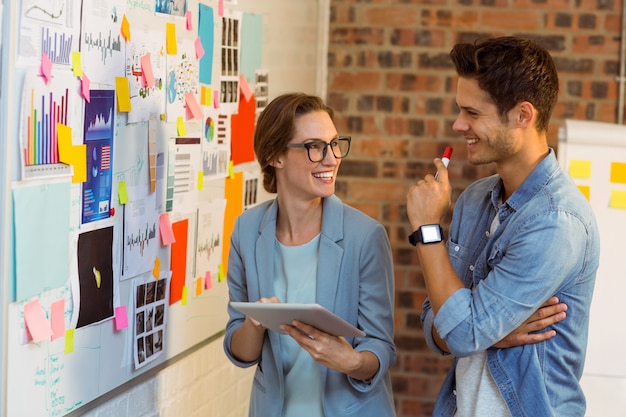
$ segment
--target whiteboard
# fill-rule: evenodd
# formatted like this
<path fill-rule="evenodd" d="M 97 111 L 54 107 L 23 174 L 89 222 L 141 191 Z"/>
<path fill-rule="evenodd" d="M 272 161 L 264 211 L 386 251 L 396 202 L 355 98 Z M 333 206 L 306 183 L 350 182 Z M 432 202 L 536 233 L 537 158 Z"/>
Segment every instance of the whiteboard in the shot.
<path fill-rule="evenodd" d="M 626 275 L 623 262 L 624 253 L 623 238 L 626 234 L 626 208 L 620 199 L 626 192 L 626 179 L 622 177 L 626 164 L 626 126 L 597 122 L 566 120 L 564 129 L 560 133 L 558 159 L 562 168 L 571 175 L 578 186 L 587 192 L 599 227 L 601 243 L 600 259 L 590 314 L 589 340 L 582 382 L 588 401 L 588 416 L 622 416 L 626 411 L 625 392 L 615 396 L 607 396 L 605 386 L 611 386 L 615 389 L 626 386 L 626 361 L 618 360 L 626 350 L 626 333 L 621 327 L 619 318 L 626 316 L 626 304 L 623 299 L 626 292 Z M 605 414 L 607 409 L 616 414 Z"/>
<path fill-rule="evenodd" d="M 24 323 L 24 306 L 27 301 L 8 302 L 8 276 L 10 253 L 2 253 L 3 305 L 7 310 L 5 328 L 7 336 L 1 347 L 7 359 L 3 410 L 9 415 L 60 416 L 74 412 L 95 399 L 180 355 L 223 331 L 227 318 L 226 304 L 228 297 L 226 283 L 213 279 L 211 288 L 186 298 L 186 304 L 179 302 L 166 306 L 167 322 L 162 354 L 155 360 L 139 369 L 134 364 L 133 309 L 137 280 L 149 283 L 155 280 L 150 271 L 118 281 L 115 306 L 127 306 L 128 328 L 116 331 L 114 320 L 110 319 L 75 329 L 73 351 L 65 353 L 65 339 L 45 340 L 38 343 L 29 342 Z M 262 24 L 260 68 L 268 73 L 268 100 L 287 91 L 299 91 L 325 96 L 326 81 L 326 45 L 329 0 L 247 0 L 227 1 L 223 3 L 226 13 L 238 13 L 260 17 Z M 115 136 L 113 150 L 114 178 L 126 173 L 134 166 L 148 161 L 135 161 L 136 154 L 145 154 L 145 150 L 136 150 L 139 139 L 149 136 L 149 123 L 127 124 L 129 115 L 117 112 L 115 116 Z M 8 123 L 0 127 L 0 133 L 11 138 L 0 175 L 0 190 L 9 189 L 0 198 L 3 207 L 11 205 L 11 189 L 23 186 L 19 171 L 18 128 L 8 128 Z M 184 26 L 185 19 L 145 13 L 145 8 L 154 7 L 154 0 L 135 0 L 131 2 L 111 0 L 110 3 L 127 4 L 126 15 L 133 24 L 130 30 L 158 30 L 170 20 Z M 9 109 L 3 120 L 15 120 L 14 126 L 18 125 L 22 89 L 28 68 L 12 54 L 4 54 L 9 58 L 7 75 L 11 83 L 10 96 L 2 95 L 2 108 Z M 72 325 L 75 296 L 69 279 L 65 285 L 44 291 L 37 296 L 47 314 L 53 301 L 64 300 L 66 328 Z M 117 215 L 82 227 L 81 233 L 112 227 L 114 247 L 122 245 L 123 239 L 119 218 L 128 207 L 119 203 L 117 183 L 113 184 L 111 205 Z M 179 136 L 176 123 L 168 121 L 158 124 L 156 147 L 158 152 L 169 153 L 172 137 Z M 205 180 L 202 189 L 198 191 L 198 200 L 207 201 L 224 197 L 224 182 Z M 15 25 L 23 6 L 38 5 L 36 0 L 13 1 L 10 12 L 2 15 L 3 25 Z M 164 246 L 157 249 L 162 279 L 169 281 L 170 247 Z M 259 175 L 256 163 L 251 162 L 235 166 L 234 171 L 249 176 Z M 196 230 L 199 219 L 190 212 L 172 217 L 172 222 L 188 219 L 190 231 Z M 10 211 L 0 219 L 2 232 L 9 236 L 12 220 Z M 203 125 L 188 123 L 186 136 L 202 135 Z M 125 266 L 120 251 L 113 250 L 114 270 L 120 270 Z M 197 17 L 199 4 L 196 0 L 187 0 L 187 8 Z M 80 189 L 72 184 L 72 204 L 79 202 Z M 217 15 L 219 1 L 208 0 L 201 3 L 211 6 Z M 196 278 L 189 271 L 185 281 L 191 290 Z M 73 4 L 68 0 L 51 3 L 42 0 L 40 5 Z M 193 232 L 187 235 L 189 248 L 195 244 Z M 258 201 L 271 197 L 261 189 Z M 194 270 L 191 257 L 187 261 L 188 271 Z M 193 29 L 186 36 L 195 37 Z"/>

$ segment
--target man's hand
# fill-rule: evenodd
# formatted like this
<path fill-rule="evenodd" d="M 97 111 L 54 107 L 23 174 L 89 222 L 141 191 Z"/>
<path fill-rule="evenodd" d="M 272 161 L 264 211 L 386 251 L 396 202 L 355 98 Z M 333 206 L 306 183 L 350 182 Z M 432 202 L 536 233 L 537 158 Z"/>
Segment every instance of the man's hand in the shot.
<path fill-rule="evenodd" d="M 538 333 L 531 333 L 538 331 L 563 320 L 566 316 L 567 305 L 559 302 L 558 298 L 554 296 L 547 301 L 520 326 L 504 338 L 492 346 L 499 348 L 506 348 L 541 342 L 550 339 L 556 335 L 556 331 L 552 330 Z"/>

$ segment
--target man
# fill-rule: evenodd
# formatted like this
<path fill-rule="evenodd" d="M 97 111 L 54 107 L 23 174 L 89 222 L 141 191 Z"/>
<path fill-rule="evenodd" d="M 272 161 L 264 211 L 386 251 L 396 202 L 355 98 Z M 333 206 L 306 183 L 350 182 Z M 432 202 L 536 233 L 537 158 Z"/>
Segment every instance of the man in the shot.
<path fill-rule="evenodd" d="M 456 96 L 459 114 L 452 128 L 465 137 L 469 163 L 477 165 L 495 162 L 497 174 L 477 181 L 468 187 L 456 202 L 446 244 L 441 243 L 440 224 L 451 204 L 451 188 L 446 167 L 440 159 L 434 159 L 439 176 L 428 175 L 411 188 L 407 200 L 407 212 L 413 232 L 409 240 L 417 246 L 428 293 L 422 318 L 426 340 L 434 351 L 454 354 L 455 361 L 442 387 L 435 406 L 434 416 L 565 416 L 569 417 L 584 416 L 586 404 L 579 382 L 583 370 L 588 332 L 589 313 L 599 255 L 599 235 L 590 205 L 568 176 L 560 169 L 553 150 L 548 147 L 546 135 L 550 117 L 558 97 L 558 77 L 553 60 L 547 51 L 531 41 L 514 37 L 502 37 L 475 44 L 459 44 L 449 53 L 459 75 Z M 553 295 L 568 307 L 567 319 L 546 328 L 532 342 L 510 347 L 502 343 L 503 338 L 532 318 Z"/>

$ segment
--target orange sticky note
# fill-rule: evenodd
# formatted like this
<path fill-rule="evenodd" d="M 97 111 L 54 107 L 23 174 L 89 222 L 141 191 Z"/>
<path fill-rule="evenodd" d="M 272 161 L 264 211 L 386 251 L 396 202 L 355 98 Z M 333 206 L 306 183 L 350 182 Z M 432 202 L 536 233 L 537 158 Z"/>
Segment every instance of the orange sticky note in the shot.
<path fill-rule="evenodd" d="M 211 273 L 210 271 L 206 271 L 205 278 L 205 289 L 207 289 L 207 290 L 212 288 L 212 284 Z"/>
<path fill-rule="evenodd" d="M 193 29 L 192 20 L 192 14 L 190 10 L 186 11 L 186 30 L 190 31 Z"/>
<path fill-rule="evenodd" d="M 121 33 L 124 38 L 126 41 L 130 41 L 130 25 L 128 20 L 125 14 L 123 16 L 121 27 Z"/>
<path fill-rule="evenodd" d="M 202 45 L 200 37 L 197 37 L 197 38 L 194 43 L 196 57 L 198 60 L 202 58 L 205 53 L 204 49 Z"/>
<path fill-rule="evenodd" d="M 119 181 L 118 184 L 118 199 L 120 204 L 127 204 L 129 200 L 128 197 L 127 189 L 125 181 Z"/>
<path fill-rule="evenodd" d="M 65 299 L 61 299 L 56 301 L 51 304 L 50 318 L 52 335 L 51 336 L 51 340 L 55 340 L 65 334 L 65 324 L 64 313 L 65 309 L 64 304 Z"/>
<path fill-rule="evenodd" d="M 42 307 L 41 307 L 39 299 L 36 299 L 24 305 L 24 316 L 27 328 L 34 342 L 38 343 L 52 335 L 52 330 Z"/>
<path fill-rule="evenodd" d="M 74 349 L 74 329 L 67 329 L 65 333 L 65 339 L 64 354 L 66 355 L 72 353 Z"/>
<path fill-rule="evenodd" d="M 169 217 L 168 213 L 161 213 L 159 220 L 159 226 L 162 244 L 163 245 L 167 245 L 176 242 L 175 236 L 172 227 Z"/>
<path fill-rule="evenodd" d="M 176 27 L 175 23 L 171 23 L 167 22 L 166 25 L 166 52 L 171 55 L 177 53 Z"/>
<path fill-rule="evenodd" d="M 143 77 L 146 87 L 151 88 L 154 86 L 154 78 L 151 63 L 150 56 L 150 52 L 141 57 L 140 62 L 142 70 Z"/>
<path fill-rule="evenodd" d="M 590 200 L 590 187 L 586 185 L 578 185 L 577 188 L 581 191 L 588 201 Z"/>
<path fill-rule="evenodd" d="M 83 74 L 83 72 L 81 64 L 81 56 L 79 51 L 73 51 L 72 54 L 72 66 L 73 74 L 77 77 L 81 77 Z"/>
<path fill-rule="evenodd" d="M 203 113 L 201 108 L 193 92 L 189 92 L 185 94 L 185 103 L 187 108 L 191 113 L 194 120 L 203 120 Z"/>
<path fill-rule="evenodd" d="M 117 331 L 124 329 L 128 327 L 128 318 L 126 308 L 126 306 L 119 306 L 115 308 L 115 327 Z"/>
<path fill-rule="evenodd" d="M 177 119 L 177 130 L 178 136 L 186 136 L 186 131 L 183 117 L 181 116 L 180 115 Z"/>
<path fill-rule="evenodd" d="M 81 78 L 81 93 L 84 99 L 88 102 L 90 102 L 90 81 L 87 76 L 84 73 Z"/>
<path fill-rule="evenodd" d="M 40 68 L 40 73 L 43 77 L 46 84 L 47 84 L 51 81 L 51 77 L 52 63 L 48 56 L 48 55 L 45 51 L 42 55 L 42 58 Z"/>
<path fill-rule="evenodd" d="M 160 259 L 157 257 L 156 256 L 154 263 L 152 274 L 156 280 L 158 280 L 160 275 Z"/>
<path fill-rule="evenodd" d="M 185 284 L 182 289 L 182 293 L 181 304 L 184 306 L 188 305 L 187 304 L 188 288 Z"/>
<path fill-rule="evenodd" d="M 626 163 L 616 162 L 612 162 L 610 170 L 610 182 L 615 183 L 626 184 Z"/>
<path fill-rule="evenodd" d="M 130 112 L 131 110 L 130 92 L 128 79 L 125 77 L 115 77 L 116 88 L 117 104 L 119 112 Z"/>
<path fill-rule="evenodd" d="M 197 278 L 196 281 L 196 294 L 194 295 L 198 296 L 202 295 L 203 287 L 203 282 L 202 278 Z"/>

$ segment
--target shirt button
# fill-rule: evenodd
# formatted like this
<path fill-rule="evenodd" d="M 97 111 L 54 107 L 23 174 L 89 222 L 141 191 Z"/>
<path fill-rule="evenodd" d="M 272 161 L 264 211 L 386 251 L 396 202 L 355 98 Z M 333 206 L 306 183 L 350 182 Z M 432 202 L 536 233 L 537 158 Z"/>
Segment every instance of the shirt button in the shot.
<path fill-rule="evenodd" d="M 469 267 L 470 271 L 474 271 L 474 265 L 470 265 Z"/>
<path fill-rule="evenodd" d="M 488 231 L 485 232 L 486 237 L 489 237 L 490 236 L 490 232 Z"/>
<path fill-rule="evenodd" d="M 454 251 L 457 252 L 461 249 L 460 248 L 458 245 L 454 247 Z"/>

